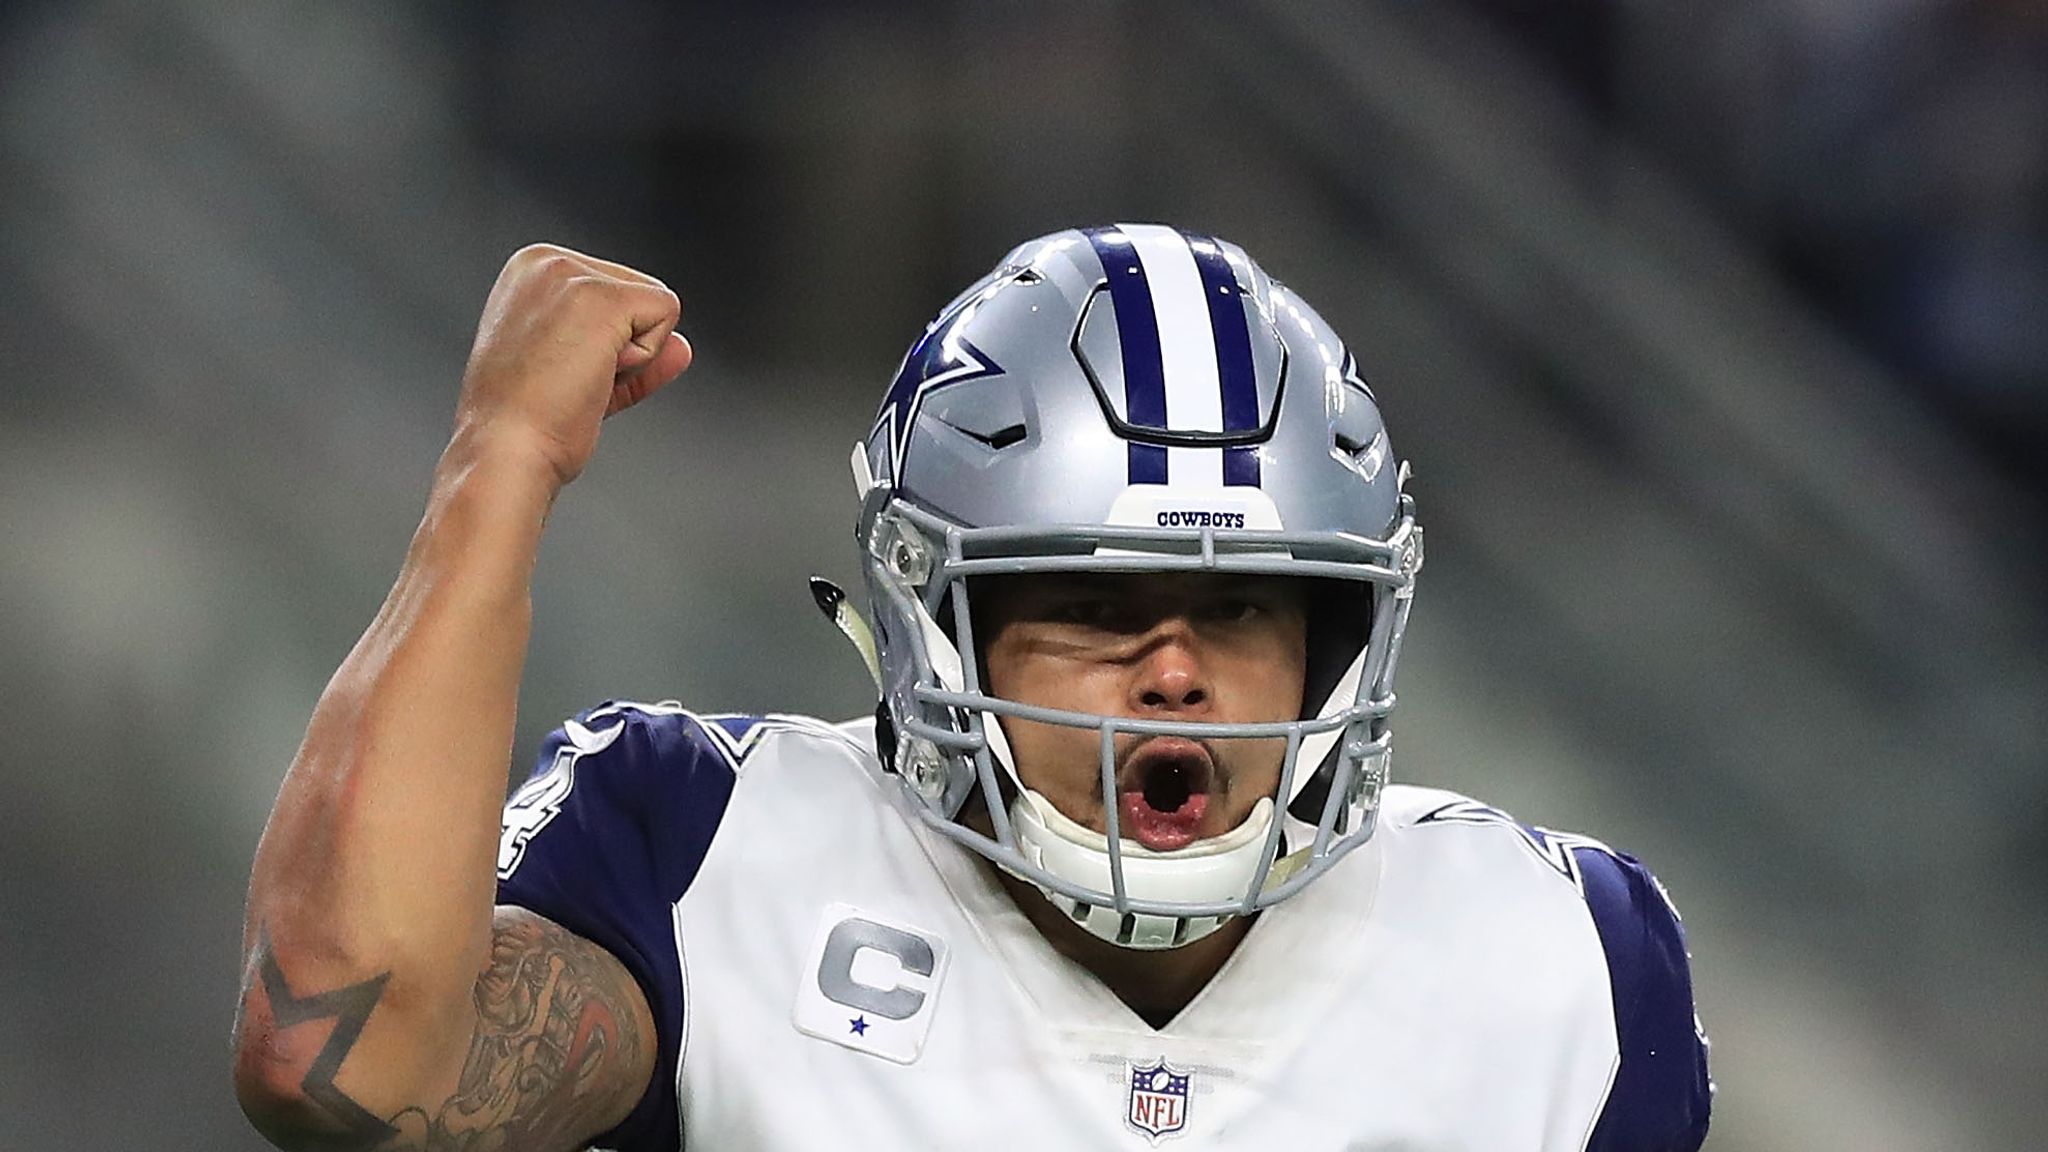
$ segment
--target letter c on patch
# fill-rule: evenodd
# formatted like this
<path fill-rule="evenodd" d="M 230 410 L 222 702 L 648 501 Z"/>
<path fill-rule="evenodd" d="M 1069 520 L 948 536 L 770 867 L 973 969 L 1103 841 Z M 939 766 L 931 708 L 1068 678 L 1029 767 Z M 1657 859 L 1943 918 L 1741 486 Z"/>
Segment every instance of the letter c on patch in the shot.
<path fill-rule="evenodd" d="M 834 1002 L 888 1019 L 903 1020 L 915 1015 L 926 999 L 926 992 L 901 986 L 882 990 L 853 979 L 854 958 L 861 949 L 871 949 L 895 958 L 906 972 L 929 979 L 935 969 L 936 959 L 931 944 L 919 936 L 863 918 L 852 917 L 839 922 L 829 933 L 817 971 L 818 989 Z"/>

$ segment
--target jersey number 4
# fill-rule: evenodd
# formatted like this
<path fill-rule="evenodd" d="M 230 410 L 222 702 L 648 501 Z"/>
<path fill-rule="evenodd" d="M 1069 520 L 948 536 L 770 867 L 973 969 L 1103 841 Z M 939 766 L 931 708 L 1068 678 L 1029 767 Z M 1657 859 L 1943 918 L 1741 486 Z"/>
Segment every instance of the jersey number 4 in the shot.
<path fill-rule="evenodd" d="M 502 811 L 500 839 L 497 858 L 497 875 L 500 880 L 511 878 L 523 860 L 528 843 L 557 816 L 573 789 L 576 761 L 607 748 L 623 729 L 623 721 L 596 732 L 572 720 L 565 727 L 566 742 L 557 752 L 547 768 L 537 773 L 513 793 Z"/>

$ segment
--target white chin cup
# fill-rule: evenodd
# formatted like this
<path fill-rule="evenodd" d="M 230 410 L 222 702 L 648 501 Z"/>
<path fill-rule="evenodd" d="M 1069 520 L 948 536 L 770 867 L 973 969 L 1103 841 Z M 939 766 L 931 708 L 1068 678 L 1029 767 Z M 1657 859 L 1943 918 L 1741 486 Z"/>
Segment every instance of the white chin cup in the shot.
<path fill-rule="evenodd" d="M 1028 862 L 1060 879 L 1105 895 L 1101 904 L 1092 904 L 1040 887 L 1050 901 L 1091 934 L 1122 946 L 1140 949 L 1167 949 L 1200 939 L 1220 927 L 1229 916 L 1179 917 L 1134 912 L 1128 929 L 1108 901 L 1114 888 L 1107 836 L 1070 820 L 1037 791 L 1023 790 L 1011 805 L 1011 822 L 1019 850 Z M 1225 834 L 1170 851 L 1154 851 L 1129 838 L 1120 839 L 1119 850 L 1125 893 L 1129 899 L 1160 902 L 1211 903 L 1243 900 L 1255 875 L 1275 810 L 1271 798 L 1261 798 L 1245 821 Z"/>

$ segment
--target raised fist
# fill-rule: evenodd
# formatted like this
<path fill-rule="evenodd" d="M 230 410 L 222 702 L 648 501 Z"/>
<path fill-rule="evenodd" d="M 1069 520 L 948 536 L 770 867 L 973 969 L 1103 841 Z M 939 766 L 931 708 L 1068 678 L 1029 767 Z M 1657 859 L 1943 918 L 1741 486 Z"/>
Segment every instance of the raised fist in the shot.
<path fill-rule="evenodd" d="M 657 279 L 626 267 L 552 245 L 536 244 L 519 250 L 506 262 L 486 302 L 465 373 L 456 419 L 456 436 L 502 451 L 533 454 L 534 462 L 548 465 L 558 486 L 579 475 L 593 453 L 603 419 L 644 399 L 689 366 L 693 349 L 675 329 L 679 314 L 678 297 Z"/>

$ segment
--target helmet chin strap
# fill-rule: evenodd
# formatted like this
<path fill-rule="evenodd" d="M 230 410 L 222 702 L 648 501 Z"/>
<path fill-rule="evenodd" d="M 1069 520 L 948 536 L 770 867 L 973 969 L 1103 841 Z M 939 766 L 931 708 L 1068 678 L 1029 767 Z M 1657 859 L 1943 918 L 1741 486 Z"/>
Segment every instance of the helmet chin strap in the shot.
<path fill-rule="evenodd" d="M 1262 797 L 1246 820 L 1229 832 L 1170 851 L 1154 851 L 1126 838 L 1118 844 L 1125 894 L 1136 900 L 1167 902 L 1208 903 L 1242 899 L 1256 871 L 1275 810 L 1271 799 Z M 1028 861 L 1050 874 L 1105 893 L 1114 889 L 1107 837 L 1068 818 L 1039 792 L 1022 790 L 1010 810 L 1019 847 Z M 1092 935 L 1126 947 L 1150 950 L 1178 947 L 1208 935 L 1223 924 L 1229 916 L 1177 917 L 1143 913 L 1118 914 L 1114 908 L 1082 902 L 1040 885 L 1045 897 Z"/>
<path fill-rule="evenodd" d="M 1242 899 L 1255 873 L 1276 808 L 1270 798 L 1261 798 L 1245 821 L 1230 831 L 1166 852 L 1155 851 L 1131 839 L 1120 837 L 1118 848 L 1125 893 L 1133 899 L 1167 902 L 1218 902 Z M 999 716 L 983 712 L 982 719 L 991 752 L 1018 790 L 1010 808 L 1010 822 L 1020 851 L 1028 861 L 1055 876 L 1107 893 L 1115 890 L 1107 836 L 1069 818 L 1043 794 L 1022 785 Z M 1120 917 L 1111 906 L 1090 905 L 1038 884 L 1046 898 L 1092 935 L 1127 947 L 1152 950 L 1176 947 L 1198 940 L 1219 928 L 1228 917 L 1174 917 L 1140 913 Z M 1277 861 L 1272 875 L 1286 875 Z"/>

